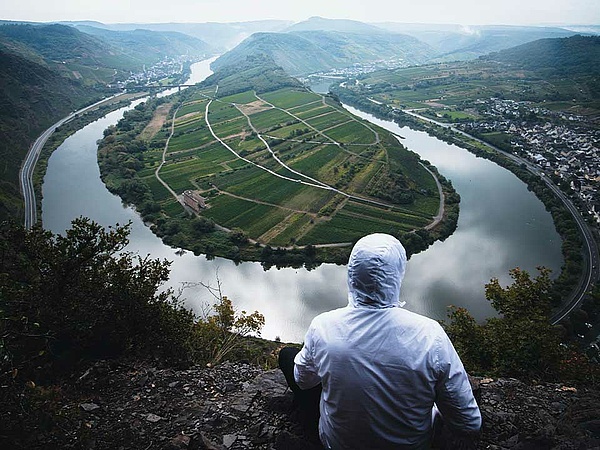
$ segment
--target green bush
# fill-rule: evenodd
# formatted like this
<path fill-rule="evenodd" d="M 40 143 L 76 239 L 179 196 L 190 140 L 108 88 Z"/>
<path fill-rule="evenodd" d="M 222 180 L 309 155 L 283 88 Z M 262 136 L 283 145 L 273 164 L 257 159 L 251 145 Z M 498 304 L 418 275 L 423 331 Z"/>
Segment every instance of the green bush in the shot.
<path fill-rule="evenodd" d="M 551 325 L 549 318 L 550 313 L 552 284 L 549 269 L 541 268 L 538 276 L 533 278 L 525 271 L 516 268 L 509 272 L 514 283 L 506 287 L 502 287 L 497 279 L 493 279 L 485 287 L 486 297 L 502 316 L 488 319 L 484 324 L 477 324 L 473 318 L 464 308 L 453 308 L 450 313 L 450 323 L 444 326 L 468 371 L 474 373 L 534 380 L 597 381 L 600 374 L 597 366 L 590 365 L 580 353 L 561 344 L 559 329 Z"/>
<path fill-rule="evenodd" d="M 54 372 L 40 369 L 68 367 L 81 359 L 115 357 L 126 353 L 159 357 L 167 361 L 186 362 L 190 361 L 194 319 L 193 314 L 182 307 L 169 290 L 159 292 L 160 285 L 168 278 L 170 262 L 135 256 L 123 250 L 128 241 L 129 225 L 107 230 L 88 219 L 81 218 L 73 221 L 71 229 L 63 236 L 53 234 L 38 227 L 28 231 L 19 226 L 4 223 L 0 228 L 0 319 L 0 362 L 3 374 L 15 368 L 31 377 Z"/>

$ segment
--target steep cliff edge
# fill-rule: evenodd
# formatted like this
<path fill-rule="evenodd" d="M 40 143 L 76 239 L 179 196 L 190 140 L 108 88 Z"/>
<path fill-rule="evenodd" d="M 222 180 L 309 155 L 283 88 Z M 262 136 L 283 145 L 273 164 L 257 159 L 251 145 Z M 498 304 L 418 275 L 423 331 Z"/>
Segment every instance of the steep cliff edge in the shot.
<path fill-rule="evenodd" d="M 7 435 L 6 429 L 0 434 L 0 444 L 10 444 L 8 448 L 179 449 L 315 449 L 320 447 L 309 442 L 295 418 L 291 395 L 279 370 L 265 370 L 248 364 L 227 362 L 215 367 L 196 366 L 186 370 L 161 369 L 137 362 L 100 361 L 77 373 L 64 385 L 52 388 L 28 387 L 39 391 L 40 413 L 38 418 L 22 417 L 18 407 L 7 417 L 5 423 L 22 424 L 24 428 L 12 427 L 19 435 Z M 548 383 L 529 385 L 515 379 L 491 379 L 473 378 L 478 393 L 485 426 L 477 449 L 587 449 L 600 448 L 600 390 L 594 387 L 574 387 L 562 384 Z"/>

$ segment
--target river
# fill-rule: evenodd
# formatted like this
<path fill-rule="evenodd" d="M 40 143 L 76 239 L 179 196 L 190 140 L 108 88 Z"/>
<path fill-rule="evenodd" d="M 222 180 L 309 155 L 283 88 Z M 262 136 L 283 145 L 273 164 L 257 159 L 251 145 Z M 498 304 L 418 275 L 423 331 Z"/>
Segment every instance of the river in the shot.
<path fill-rule="evenodd" d="M 459 222 L 456 232 L 443 242 L 436 242 L 426 251 L 410 258 L 401 296 L 406 308 L 436 319 L 445 319 L 448 305 L 465 306 L 479 320 L 495 313 L 484 297 L 484 284 L 496 276 L 505 284 L 509 281 L 508 270 L 517 266 L 533 272 L 539 264 L 550 268 L 557 274 L 563 262 L 560 250 L 561 243 L 550 216 L 542 204 L 516 176 L 492 162 L 474 156 L 465 150 L 445 143 L 422 132 L 414 131 L 349 108 L 354 113 L 403 137 L 403 144 L 434 164 L 454 185 L 461 197 Z M 203 256 L 195 256 L 189 252 L 179 256 L 151 232 L 132 208 L 124 206 L 119 198 L 108 192 L 101 180 L 96 155 L 98 141 L 108 126 L 117 122 L 128 108 L 122 108 L 83 128 L 68 138 L 50 157 L 43 185 L 42 219 L 45 228 L 61 234 L 75 217 L 86 216 L 105 226 L 133 222 L 128 251 L 172 261 L 169 285 L 177 292 L 184 283 L 202 282 L 216 286 L 217 276 L 224 292 L 239 310 L 260 311 L 267 318 L 262 337 L 300 343 L 310 321 L 316 314 L 347 304 L 345 267 L 327 264 L 310 271 L 303 269 L 272 269 L 265 272 L 259 263 L 244 263 L 236 265 L 231 261 L 219 258 L 209 261 Z M 186 304 L 201 315 L 213 299 L 205 288 L 188 286 L 183 292 Z M 211 60 L 193 64 L 191 82 L 199 82 L 211 73 L 209 67 Z"/>

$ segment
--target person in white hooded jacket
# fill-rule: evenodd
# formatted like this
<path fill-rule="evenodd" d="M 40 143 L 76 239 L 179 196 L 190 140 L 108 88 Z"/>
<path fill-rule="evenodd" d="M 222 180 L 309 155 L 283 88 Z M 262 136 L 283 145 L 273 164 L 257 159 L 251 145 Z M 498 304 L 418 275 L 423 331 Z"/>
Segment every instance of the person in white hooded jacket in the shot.
<path fill-rule="evenodd" d="M 400 300 L 400 290 L 407 259 L 403 245 L 391 235 L 373 234 L 359 240 L 352 250 L 348 265 L 348 303 L 346 307 L 324 313 L 314 318 L 306 334 L 303 348 L 294 356 L 293 380 L 287 375 L 288 381 L 296 390 L 317 389 L 321 384 L 319 434 L 322 444 L 329 449 L 374 449 L 429 448 L 432 435 L 432 412 L 440 410 L 445 427 L 460 433 L 475 433 L 481 428 L 481 416 L 464 367 L 447 335 L 436 321 L 403 309 Z"/>

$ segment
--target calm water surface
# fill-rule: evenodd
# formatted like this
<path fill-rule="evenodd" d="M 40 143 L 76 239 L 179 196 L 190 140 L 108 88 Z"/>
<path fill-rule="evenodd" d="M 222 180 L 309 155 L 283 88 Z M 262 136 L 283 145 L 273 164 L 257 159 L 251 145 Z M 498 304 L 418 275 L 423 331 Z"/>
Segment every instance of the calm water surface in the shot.
<path fill-rule="evenodd" d="M 541 202 L 511 173 L 490 162 L 472 155 L 465 150 L 445 143 L 422 132 L 413 131 L 348 108 L 354 113 L 403 137 L 403 144 L 434 164 L 451 181 L 461 196 L 461 209 L 457 231 L 444 242 L 437 242 L 426 251 L 411 258 L 402 290 L 402 300 L 406 301 L 406 308 L 436 319 L 444 318 L 449 304 L 468 307 L 479 320 L 494 313 L 484 298 L 484 285 L 493 275 L 507 283 L 509 269 L 517 266 L 532 271 L 539 265 L 544 265 L 558 272 L 562 263 L 559 236 Z M 106 226 L 132 221 L 129 251 L 172 261 L 169 286 L 178 291 L 184 283 L 199 282 L 215 285 L 217 276 L 221 282 L 224 294 L 230 297 L 239 310 L 259 310 L 267 317 L 263 337 L 300 342 L 311 319 L 318 313 L 345 305 L 347 301 L 345 267 L 327 264 L 311 271 L 300 269 L 263 270 L 259 263 L 243 263 L 238 265 L 220 258 L 210 261 L 190 253 L 178 256 L 149 230 L 132 208 L 123 206 L 119 198 L 108 192 L 101 180 L 96 158 L 97 142 L 106 128 L 120 119 L 127 108 L 122 108 L 87 126 L 67 139 L 51 156 L 43 186 L 42 218 L 45 227 L 61 234 L 75 217 L 86 216 Z M 188 288 L 183 291 L 188 305 L 200 314 L 213 299 L 203 287 Z M 191 82 L 199 82 L 211 73 L 208 60 L 194 65 Z"/>

